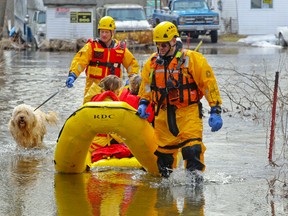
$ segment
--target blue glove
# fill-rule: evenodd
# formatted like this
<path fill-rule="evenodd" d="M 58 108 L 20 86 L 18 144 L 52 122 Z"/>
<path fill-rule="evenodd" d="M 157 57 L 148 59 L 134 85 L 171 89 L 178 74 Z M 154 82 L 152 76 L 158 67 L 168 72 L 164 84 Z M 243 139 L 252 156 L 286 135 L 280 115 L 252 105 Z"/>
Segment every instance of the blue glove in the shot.
<path fill-rule="evenodd" d="M 137 116 L 138 114 L 140 118 L 147 119 L 150 115 L 150 113 L 146 113 L 146 110 L 148 106 L 149 103 L 150 102 L 144 99 L 141 99 L 138 107 Z"/>
<path fill-rule="evenodd" d="M 68 77 L 66 81 L 66 86 L 69 88 L 73 87 L 73 84 L 77 77 L 75 73 L 71 72 L 70 72 Z"/>
<path fill-rule="evenodd" d="M 215 132 L 221 129 L 223 124 L 223 122 L 221 116 L 221 107 L 217 106 L 213 106 L 215 107 L 211 107 L 210 115 L 209 120 L 208 122 L 212 132 Z"/>

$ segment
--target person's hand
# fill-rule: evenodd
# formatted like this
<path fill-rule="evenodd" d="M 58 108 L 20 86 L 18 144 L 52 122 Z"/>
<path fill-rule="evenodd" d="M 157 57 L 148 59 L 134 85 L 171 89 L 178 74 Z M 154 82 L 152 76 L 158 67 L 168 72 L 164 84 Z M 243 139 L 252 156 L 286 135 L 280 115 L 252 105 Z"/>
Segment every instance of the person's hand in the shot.
<path fill-rule="evenodd" d="M 210 115 L 209 120 L 208 122 L 212 132 L 215 132 L 221 129 L 223 124 L 223 121 L 221 117 L 221 107 L 217 106 L 213 106 L 215 107 L 211 107 Z"/>
<path fill-rule="evenodd" d="M 129 85 L 130 83 L 128 78 L 125 82 L 125 86 Z"/>
<path fill-rule="evenodd" d="M 69 88 L 73 87 L 73 84 L 77 77 L 75 73 L 71 72 L 70 72 L 68 77 L 66 81 L 66 86 Z"/>
<path fill-rule="evenodd" d="M 147 119 L 149 117 L 150 113 L 146 113 L 146 110 L 148 106 L 149 103 L 150 102 L 144 99 L 141 99 L 138 107 L 137 114 L 137 116 L 138 114 L 140 118 Z"/>

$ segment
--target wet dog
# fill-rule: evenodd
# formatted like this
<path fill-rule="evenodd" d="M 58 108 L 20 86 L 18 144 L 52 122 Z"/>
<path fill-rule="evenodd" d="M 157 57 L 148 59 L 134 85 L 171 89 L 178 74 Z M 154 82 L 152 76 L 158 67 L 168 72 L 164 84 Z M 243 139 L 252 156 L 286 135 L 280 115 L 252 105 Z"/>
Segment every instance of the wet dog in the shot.
<path fill-rule="evenodd" d="M 58 121 L 57 113 L 53 112 L 49 112 L 47 114 L 38 109 L 34 112 L 34 108 L 26 104 L 22 104 L 15 107 L 12 113 L 11 119 L 8 124 L 9 130 L 17 145 L 26 148 L 35 148 L 33 147 L 39 148 L 43 146 L 43 140 L 44 136 L 47 132 L 46 126 L 47 124 L 52 125 L 56 125 Z"/>

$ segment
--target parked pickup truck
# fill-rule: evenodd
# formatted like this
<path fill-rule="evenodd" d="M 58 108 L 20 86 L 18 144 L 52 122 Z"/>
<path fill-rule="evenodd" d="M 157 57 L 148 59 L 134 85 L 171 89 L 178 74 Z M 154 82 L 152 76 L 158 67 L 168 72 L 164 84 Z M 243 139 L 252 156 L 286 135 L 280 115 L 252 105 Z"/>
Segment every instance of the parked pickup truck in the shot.
<path fill-rule="evenodd" d="M 116 29 L 115 38 L 119 40 L 125 40 L 129 46 L 148 46 L 153 44 L 153 31 L 152 27 L 148 22 L 143 6 L 139 4 L 131 4 L 132 1 L 125 0 L 126 4 L 122 3 L 106 4 L 107 0 L 106 0 L 104 5 L 99 4 L 100 0 L 97 5 L 102 7 L 98 7 L 96 11 L 97 16 L 95 21 L 98 22 L 104 16 L 109 16 L 113 17 L 115 21 Z M 141 2 L 141 0 L 138 1 Z"/>
<path fill-rule="evenodd" d="M 211 10 L 208 6 L 205 0 L 169 0 L 168 5 L 159 9 L 155 9 L 152 15 L 153 27 L 154 27 L 163 21 L 169 21 L 175 24 L 178 28 L 179 34 L 189 36 L 193 38 L 197 38 L 201 35 L 210 35 L 211 41 L 213 43 L 217 43 L 218 39 L 219 19 L 219 14 Z"/>
<path fill-rule="evenodd" d="M 275 35 L 277 40 L 276 43 L 284 47 L 287 47 L 288 45 L 288 26 L 280 26 L 276 28 L 276 30 Z"/>

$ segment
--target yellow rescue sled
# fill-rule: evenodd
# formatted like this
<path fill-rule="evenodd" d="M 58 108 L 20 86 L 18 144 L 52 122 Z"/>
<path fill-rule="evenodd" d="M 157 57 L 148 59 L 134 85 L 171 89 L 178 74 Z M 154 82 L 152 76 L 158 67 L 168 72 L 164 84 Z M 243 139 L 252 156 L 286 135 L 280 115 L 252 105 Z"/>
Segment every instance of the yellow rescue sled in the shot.
<path fill-rule="evenodd" d="M 155 135 L 153 127 L 146 120 L 139 118 L 136 114 L 136 110 L 125 102 L 113 101 L 105 101 L 101 102 L 89 102 L 85 104 L 71 115 L 66 121 L 59 135 L 55 152 L 54 159 L 55 168 L 57 172 L 68 173 L 83 173 L 88 167 L 105 166 L 121 166 L 142 167 L 148 172 L 152 174 L 158 174 L 157 159 L 154 153 L 157 148 Z M 91 165 L 91 156 L 89 151 L 89 147 L 95 135 L 100 133 L 101 134 L 115 134 L 122 138 L 135 158 L 131 158 L 107 160 L 101 160 Z"/>

